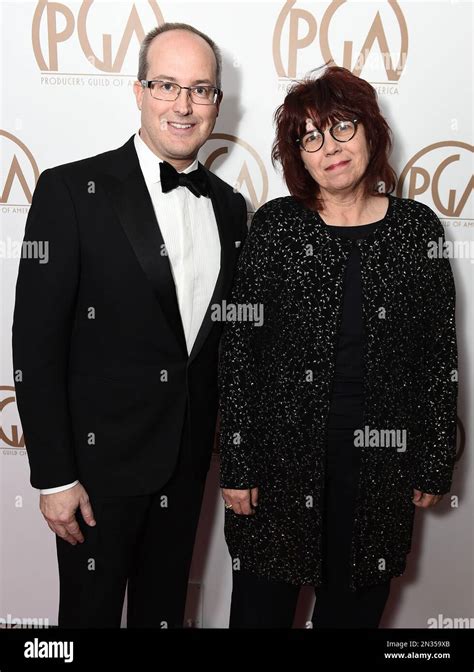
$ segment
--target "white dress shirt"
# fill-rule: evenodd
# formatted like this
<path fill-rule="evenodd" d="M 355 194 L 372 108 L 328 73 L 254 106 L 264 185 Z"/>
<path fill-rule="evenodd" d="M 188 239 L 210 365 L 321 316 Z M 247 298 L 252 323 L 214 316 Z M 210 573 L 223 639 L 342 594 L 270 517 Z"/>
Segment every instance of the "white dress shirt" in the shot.
<path fill-rule="evenodd" d="M 220 239 L 211 199 L 206 197 L 196 197 L 188 188 L 180 186 L 167 193 L 162 193 L 159 166 L 160 160 L 145 143 L 137 132 L 133 139 L 139 162 L 161 232 L 172 271 L 188 354 L 190 353 L 210 302 L 220 270 Z M 79 481 L 70 484 L 41 490 L 41 494 L 52 494 L 74 487 Z M 198 168 L 198 159 L 182 172 L 188 173 Z"/>

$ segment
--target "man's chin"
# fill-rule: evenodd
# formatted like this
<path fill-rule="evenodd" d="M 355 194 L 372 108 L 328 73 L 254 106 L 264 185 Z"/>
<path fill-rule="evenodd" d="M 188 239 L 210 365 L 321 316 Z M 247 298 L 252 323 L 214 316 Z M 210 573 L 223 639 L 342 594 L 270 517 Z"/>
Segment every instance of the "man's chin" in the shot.
<path fill-rule="evenodd" d="M 197 156 L 199 150 L 201 146 L 197 147 L 193 146 L 195 147 L 190 148 L 176 147 L 170 148 L 166 148 L 166 154 L 170 159 L 182 161 L 194 161 Z"/>
<path fill-rule="evenodd" d="M 163 143 L 163 150 L 170 156 L 180 159 L 195 158 L 201 148 L 209 138 L 194 138 L 173 139 L 173 142 Z"/>

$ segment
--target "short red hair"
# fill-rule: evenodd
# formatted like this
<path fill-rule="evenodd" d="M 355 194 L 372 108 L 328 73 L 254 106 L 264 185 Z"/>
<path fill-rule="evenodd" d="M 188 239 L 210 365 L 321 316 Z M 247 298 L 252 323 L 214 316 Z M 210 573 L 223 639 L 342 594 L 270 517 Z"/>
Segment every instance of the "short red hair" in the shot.
<path fill-rule="evenodd" d="M 392 192 L 396 185 L 396 175 L 389 163 L 389 156 L 392 146 L 391 131 L 379 108 L 376 91 L 368 82 L 352 74 L 348 69 L 337 66 L 328 66 L 322 75 L 317 78 L 308 77 L 291 85 L 282 105 L 275 112 L 276 135 L 272 150 L 272 161 L 281 163 L 285 180 L 291 194 L 306 206 L 314 210 L 323 209 L 319 193 L 319 187 L 304 166 L 301 156 L 301 149 L 296 141 L 306 133 L 306 119 L 311 118 L 319 128 L 324 129 L 328 123 L 332 124 L 340 120 L 357 118 L 364 127 L 369 153 L 369 162 L 362 180 L 365 195 L 381 195 Z M 382 181 L 384 185 L 383 193 L 377 187 Z"/>

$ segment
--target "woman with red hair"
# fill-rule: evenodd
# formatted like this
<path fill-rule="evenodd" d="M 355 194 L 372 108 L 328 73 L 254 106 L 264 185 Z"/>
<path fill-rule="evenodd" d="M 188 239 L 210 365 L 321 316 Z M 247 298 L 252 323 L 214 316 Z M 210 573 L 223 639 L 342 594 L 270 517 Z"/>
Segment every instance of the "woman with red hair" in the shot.
<path fill-rule="evenodd" d="M 403 574 L 410 546 L 415 507 L 426 508 L 436 504 L 450 487 L 455 456 L 457 375 L 453 277 L 448 259 L 429 256 L 430 242 L 443 238 L 443 229 L 435 213 L 423 204 L 391 196 L 397 178 L 389 163 L 390 130 L 380 111 L 373 86 L 336 65 L 293 85 L 276 113 L 276 135 L 272 158 L 281 163 L 290 195 L 267 203 L 256 213 L 240 259 L 231 304 L 258 307 L 259 324 L 248 319 L 228 323 L 223 335 L 220 370 L 221 398 L 221 485 L 226 507 L 225 533 L 234 568 L 230 627 L 291 627 L 300 585 L 312 584 L 317 600 L 312 619 L 314 627 L 378 627 L 389 593 L 391 578 Z"/>

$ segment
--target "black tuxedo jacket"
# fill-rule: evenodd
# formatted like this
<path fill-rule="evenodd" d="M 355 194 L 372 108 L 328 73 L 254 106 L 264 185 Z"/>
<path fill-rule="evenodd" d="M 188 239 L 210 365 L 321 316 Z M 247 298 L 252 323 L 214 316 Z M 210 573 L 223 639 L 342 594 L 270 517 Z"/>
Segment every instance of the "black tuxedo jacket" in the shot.
<path fill-rule="evenodd" d="M 188 435 L 195 473 L 204 477 L 209 466 L 217 413 L 217 359 L 222 323 L 211 320 L 211 305 L 227 299 L 237 259 L 247 233 L 245 200 L 215 175 L 208 171 L 221 246 L 221 267 L 213 295 L 192 350 L 188 356 L 169 260 L 164 252 L 164 243 L 137 157 L 132 137 L 122 148 L 44 171 L 38 181 L 26 226 L 25 241 L 46 241 L 49 246 L 48 264 L 22 257 L 17 284 L 13 329 L 13 353 L 17 399 L 31 470 L 31 484 L 38 488 L 56 487 L 79 479 L 88 490 L 103 495 L 144 494 L 156 491 L 168 480 L 176 463 L 182 434 Z"/>

